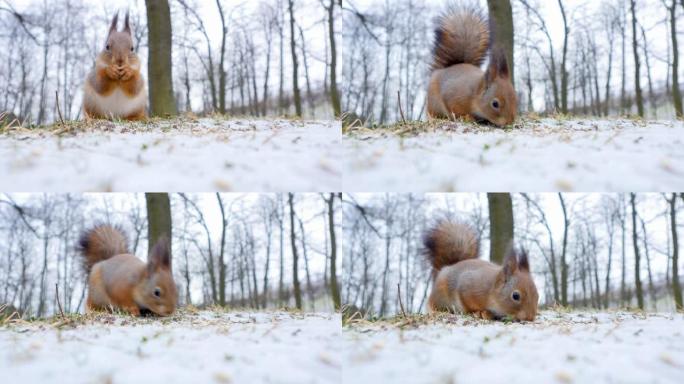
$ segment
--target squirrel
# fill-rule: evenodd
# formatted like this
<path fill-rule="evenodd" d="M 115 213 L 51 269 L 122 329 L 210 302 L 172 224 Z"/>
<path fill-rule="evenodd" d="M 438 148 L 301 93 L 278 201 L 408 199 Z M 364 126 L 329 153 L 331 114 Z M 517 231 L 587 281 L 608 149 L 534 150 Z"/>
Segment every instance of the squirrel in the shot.
<path fill-rule="evenodd" d="M 169 241 L 164 235 L 159 239 L 149 255 L 147 264 L 128 252 L 127 237 L 119 227 L 108 225 L 98 225 L 82 233 L 78 247 L 83 257 L 84 266 L 88 276 L 88 285 L 87 308 L 91 310 L 104 310 L 118 308 L 136 316 L 151 313 L 163 316 L 171 315 L 176 309 L 177 293 L 172 273 Z"/>
<path fill-rule="evenodd" d="M 98 54 L 93 68 L 87 76 L 84 86 L 83 107 L 86 118 L 92 118 L 140 120 L 145 118 L 147 95 L 144 80 L 140 72 L 140 60 L 135 51 L 128 13 L 126 14 L 123 31 L 117 31 L 118 17 L 118 12 L 111 23 L 103 51 Z"/>
<path fill-rule="evenodd" d="M 432 266 L 433 285 L 428 304 L 431 312 L 444 311 L 467 313 L 489 320 L 511 318 L 518 321 L 533 321 L 537 313 L 538 293 L 530 272 L 528 257 L 524 249 L 518 252 L 510 245 L 502 266 L 479 259 L 479 242 L 476 232 L 469 226 L 459 222 L 445 220 L 438 223 L 426 232 L 423 240 L 426 257 Z"/>
<path fill-rule="evenodd" d="M 499 126 L 511 124 L 515 119 L 517 111 L 517 97 L 510 77 L 509 66 L 504 50 L 498 46 L 490 48 L 490 30 L 487 19 L 479 8 L 452 7 L 437 18 L 437 26 L 434 32 L 431 72 L 427 95 L 427 110 L 429 118 L 448 118 L 464 117 L 479 122 L 487 122 Z M 480 67 L 484 62 L 488 48 L 490 53 L 487 71 L 483 72 Z"/>

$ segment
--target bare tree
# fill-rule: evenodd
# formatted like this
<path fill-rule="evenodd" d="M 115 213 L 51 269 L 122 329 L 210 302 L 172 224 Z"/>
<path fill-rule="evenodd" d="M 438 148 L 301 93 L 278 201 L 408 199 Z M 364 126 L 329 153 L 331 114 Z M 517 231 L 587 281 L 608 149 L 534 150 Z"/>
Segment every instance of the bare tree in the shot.
<path fill-rule="evenodd" d="M 636 0 L 630 0 L 631 19 L 632 27 L 632 46 L 634 58 L 635 72 L 635 89 L 637 108 L 638 114 L 640 117 L 644 117 L 644 109 L 642 92 L 640 82 L 640 59 L 638 49 L 638 44 L 636 8 Z M 639 307 L 643 309 L 643 301 Z"/>
<path fill-rule="evenodd" d="M 638 241 L 637 234 L 637 226 L 636 219 L 637 215 L 636 206 L 635 199 L 636 201 L 636 193 L 630 193 L 630 202 L 632 210 L 632 238 L 634 250 L 635 270 L 635 280 L 637 300 L 638 308 L 642 310 L 644 309 L 644 300 L 641 280 L 640 277 L 640 258 Z"/>
<path fill-rule="evenodd" d="M 172 81 L 172 32 L 170 12 L 168 0 L 146 0 L 148 23 L 148 44 L 149 48 L 148 61 L 148 75 L 150 102 L 150 111 L 152 115 L 157 116 L 173 115 L 177 113 Z"/>
<path fill-rule="evenodd" d="M 684 307 L 682 296 L 682 290 L 679 279 L 678 263 L 679 261 L 679 246 L 677 226 L 676 215 L 676 201 L 677 195 L 673 192 L 669 201 L 670 221 L 670 226 L 672 234 L 672 286 L 675 304 L 676 309 L 681 311 Z M 682 194 L 682 199 L 684 202 L 684 194 Z"/>
<path fill-rule="evenodd" d="M 512 242 L 514 233 L 514 226 L 512 200 L 510 193 L 488 193 L 487 196 L 489 204 L 490 230 L 490 261 L 495 263 L 502 264 L 505 255 Z"/>
<path fill-rule="evenodd" d="M 296 242 L 294 219 L 295 215 L 294 208 L 294 202 L 293 204 L 294 196 L 291 192 L 288 195 L 288 202 L 290 210 L 290 240 L 292 249 L 293 265 L 293 280 L 295 301 L 295 305 L 297 309 L 302 309 L 302 301 L 301 290 L 298 275 L 298 256 Z"/>
<path fill-rule="evenodd" d="M 295 107 L 295 114 L 298 118 L 302 116 L 302 107 L 301 98 L 298 81 L 298 61 L 296 49 L 295 19 L 294 12 L 294 0 L 288 0 L 288 7 L 290 19 L 290 47 L 292 59 L 292 73 L 293 91 Z"/>

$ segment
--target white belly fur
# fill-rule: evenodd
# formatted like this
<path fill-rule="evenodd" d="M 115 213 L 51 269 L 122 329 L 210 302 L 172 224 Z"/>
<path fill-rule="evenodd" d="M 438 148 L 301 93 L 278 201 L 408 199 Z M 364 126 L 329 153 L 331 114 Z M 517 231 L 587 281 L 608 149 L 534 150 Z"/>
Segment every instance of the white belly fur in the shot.
<path fill-rule="evenodd" d="M 132 98 L 128 97 L 118 86 L 113 92 L 106 96 L 99 95 L 97 92 L 92 92 L 93 104 L 100 113 L 101 115 L 112 118 L 124 118 L 131 115 L 136 112 L 140 111 L 140 109 L 144 109 L 147 97 L 145 88 L 134 97 Z"/>

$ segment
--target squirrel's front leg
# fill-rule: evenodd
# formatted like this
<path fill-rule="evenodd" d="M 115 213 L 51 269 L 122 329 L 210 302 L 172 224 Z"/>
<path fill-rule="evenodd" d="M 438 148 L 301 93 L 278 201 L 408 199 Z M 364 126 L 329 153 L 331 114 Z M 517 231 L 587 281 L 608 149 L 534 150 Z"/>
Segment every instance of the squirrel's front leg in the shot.
<path fill-rule="evenodd" d="M 134 316 L 139 317 L 141 313 L 140 310 L 140 309 L 137 305 L 133 305 L 133 306 L 126 307 L 125 310 L 129 312 L 130 314 Z"/>
<path fill-rule="evenodd" d="M 120 74 L 118 70 L 111 66 L 106 66 L 104 69 L 104 71 L 107 77 L 112 80 L 117 79 L 120 77 Z"/>
<path fill-rule="evenodd" d="M 129 67 L 125 67 L 119 71 L 121 76 L 120 79 L 122 82 L 126 82 L 130 80 L 134 75 L 135 71 Z"/>
<path fill-rule="evenodd" d="M 480 311 L 480 317 L 485 320 L 493 320 L 494 318 L 493 314 L 487 310 L 482 310 L 484 311 Z"/>

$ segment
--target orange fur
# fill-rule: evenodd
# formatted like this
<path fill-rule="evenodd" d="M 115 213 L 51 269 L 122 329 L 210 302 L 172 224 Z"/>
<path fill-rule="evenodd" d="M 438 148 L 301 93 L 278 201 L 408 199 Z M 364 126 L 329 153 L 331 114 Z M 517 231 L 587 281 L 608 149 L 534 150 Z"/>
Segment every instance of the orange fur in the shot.
<path fill-rule="evenodd" d="M 118 14 L 112 21 L 103 51 L 97 56 L 93 70 L 89 73 L 84 86 L 83 108 L 86 118 L 117 118 L 131 120 L 141 120 L 145 118 L 146 100 L 145 83 L 140 72 L 140 61 L 134 50 L 131 30 L 127 14 L 123 31 L 117 31 Z M 113 94 L 119 90 L 121 94 Z"/>
<path fill-rule="evenodd" d="M 486 121 L 499 126 L 511 124 L 515 120 L 517 112 L 517 97 L 509 75 L 509 64 L 503 51 L 498 47 L 491 49 L 488 69 L 484 73 L 480 68 L 489 47 L 489 30 L 486 19 L 479 10 L 471 8 L 452 8 L 439 18 L 438 25 L 435 31 L 432 71 L 428 86 L 427 105 L 427 113 L 430 118 L 443 118 L 450 119 L 463 117 L 480 121 Z"/>
<path fill-rule="evenodd" d="M 117 308 L 138 316 L 144 310 L 160 315 L 169 315 L 175 311 L 177 296 L 171 268 L 171 257 L 169 253 L 168 240 L 164 238 L 159 240 L 148 257 L 149 262 L 145 263 L 127 251 L 126 237 L 119 228 L 106 225 L 99 225 L 83 233 L 79 242 L 84 261 L 85 268 L 88 273 L 88 295 L 86 305 L 89 310 L 105 310 Z"/>
<path fill-rule="evenodd" d="M 538 293 L 530 272 L 527 255 L 524 250 L 518 253 L 512 247 L 504 259 L 504 265 L 500 266 L 493 263 L 477 259 L 479 247 L 476 233 L 468 226 L 457 222 L 443 221 L 428 230 L 424 238 L 425 254 L 432 266 L 434 284 L 428 301 L 429 311 L 455 311 L 472 314 L 485 319 L 496 319 L 508 316 L 518 320 L 533 320 L 537 312 Z"/>

